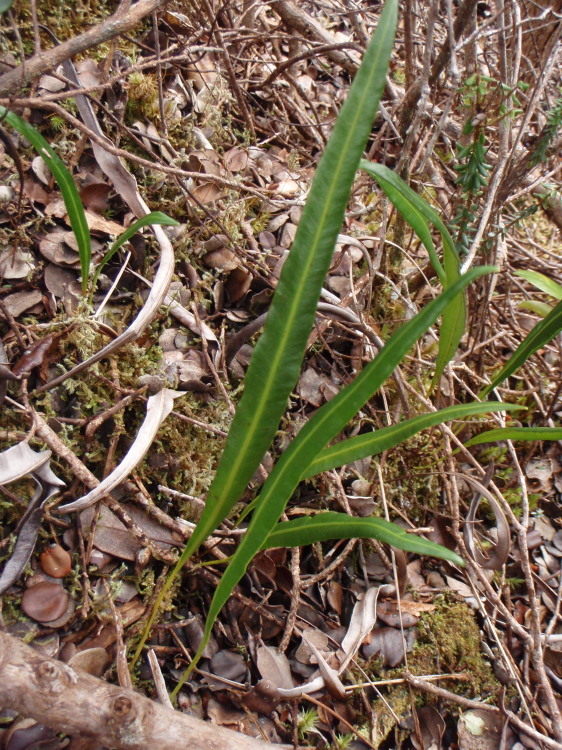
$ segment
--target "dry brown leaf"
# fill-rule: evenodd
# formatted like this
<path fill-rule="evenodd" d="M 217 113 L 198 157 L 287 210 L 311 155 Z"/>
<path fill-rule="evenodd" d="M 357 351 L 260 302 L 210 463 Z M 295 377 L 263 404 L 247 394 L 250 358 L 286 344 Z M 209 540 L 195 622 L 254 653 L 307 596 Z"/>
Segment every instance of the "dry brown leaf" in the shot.
<path fill-rule="evenodd" d="M 0 254 L 0 279 L 22 279 L 27 277 L 36 267 L 35 259 L 32 254 L 19 248 L 6 247 Z"/>
<path fill-rule="evenodd" d="M 239 302 L 249 291 L 252 283 L 252 275 L 243 268 L 235 268 L 229 275 L 225 285 L 225 290 L 231 302 L 235 304 Z"/>
<path fill-rule="evenodd" d="M 66 266 L 79 268 L 79 258 L 78 253 L 70 248 L 66 241 L 70 233 L 62 230 L 54 230 L 41 239 L 39 243 L 39 251 L 46 259 L 58 266 Z"/>
<path fill-rule="evenodd" d="M 84 671 L 100 678 L 103 673 L 110 660 L 108 655 L 106 649 L 99 647 L 85 649 L 74 654 L 67 662 L 70 667 Z"/>
<path fill-rule="evenodd" d="M 221 195 L 221 190 L 219 186 L 211 182 L 203 183 L 191 191 L 193 196 L 198 201 L 203 204 L 216 201 Z"/>
<path fill-rule="evenodd" d="M 99 517 L 95 525 L 93 544 L 98 549 L 120 559 L 134 561 L 138 552 L 142 549 L 142 544 L 134 538 L 129 530 L 112 511 L 102 505 L 99 512 Z M 146 535 L 153 542 L 164 548 L 170 548 L 178 544 L 179 540 L 167 529 L 148 516 L 142 510 L 135 506 L 125 504 L 123 508 L 135 523 Z M 95 511 L 88 507 L 80 516 L 85 533 L 91 533 L 91 529 L 95 516 Z"/>
<path fill-rule="evenodd" d="M 59 619 L 66 612 L 69 601 L 69 594 L 61 584 L 46 581 L 42 581 L 27 589 L 22 598 L 21 606 L 26 615 L 39 622 L 44 623 L 49 623 Z"/>
<path fill-rule="evenodd" d="M 239 266 L 239 261 L 236 255 L 229 249 L 225 247 L 220 248 L 207 253 L 203 257 L 204 263 L 210 268 L 225 271 L 231 271 L 235 269 Z"/>
<path fill-rule="evenodd" d="M 328 383 L 329 379 L 324 375 L 319 373 L 312 367 L 308 367 L 301 375 L 298 381 L 296 389 L 299 395 L 306 401 L 316 407 L 321 406 L 325 399 L 321 389 L 322 385 Z"/>
<path fill-rule="evenodd" d="M 108 204 L 108 197 L 111 190 L 111 186 L 103 182 L 95 182 L 82 187 L 79 193 L 85 209 L 91 210 L 94 214 L 102 214 L 107 210 Z"/>
<path fill-rule="evenodd" d="M 35 175 L 44 185 L 49 186 L 53 177 L 51 172 L 47 166 L 45 162 L 41 156 L 36 156 L 32 161 L 31 166 L 32 170 Z M 64 84 L 61 85 L 64 87 Z"/>
<path fill-rule="evenodd" d="M 465 599 L 467 604 L 473 608 L 478 608 L 478 604 L 471 588 L 463 582 L 453 577 L 447 576 L 446 578 L 447 586 L 453 591 Z"/>
<path fill-rule="evenodd" d="M 363 641 L 372 629 L 377 619 L 377 603 L 380 587 L 372 587 L 365 592 L 358 600 L 354 607 L 347 633 L 341 644 L 342 649 L 346 655 L 348 660 L 356 654 Z"/>
<path fill-rule="evenodd" d="M 238 146 L 235 146 L 224 153 L 223 157 L 226 168 L 231 172 L 236 173 L 244 170 L 249 162 L 248 150 Z"/>
<path fill-rule="evenodd" d="M 383 665 L 387 667 L 394 668 L 403 662 L 405 654 L 404 643 L 404 639 L 400 629 L 392 627 L 380 627 L 374 629 L 369 636 L 369 642 L 362 646 L 362 651 L 365 657 L 369 658 L 375 655 L 380 655 L 383 661 Z"/>
<path fill-rule="evenodd" d="M 407 602 L 392 600 L 386 600 L 377 602 L 377 614 L 378 618 L 391 627 L 401 628 L 400 627 L 408 628 L 414 626 L 419 621 L 419 616 L 410 611 L 404 606 Z M 433 605 L 423 605 L 430 608 L 430 610 L 420 610 L 423 611 L 429 611 L 434 608 Z"/>
<path fill-rule="evenodd" d="M 76 62 L 75 67 L 81 85 L 85 88 L 93 87 L 99 84 L 103 81 L 103 74 L 98 63 L 94 60 L 90 58 L 85 58 Z"/>
<path fill-rule="evenodd" d="M 118 236 L 124 232 L 126 228 L 116 222 L 106 219 L 102 216 L 87 209 L 85 213 L 88 226 L 90 231 L 99 232 L 114 236 Z"/>
<path fill-rule="evenodd" d="M 246 663 L 242 654 L 227 649 L 223 649 L 216 652 L 212 657 L 209 664 L 209 669 L 212 674 L 225 679 L 240 683 L 246 681 L 248 674 Z M 225 688 L 223 683 L 220 688 Z"/>
<path fill-rule="evenodd" d="M 260 646 L 256 652 L 256 663 L 262 678 L 270 683 L 277 688 L 290 689 L 294 688 L 294 682 L 291 673 L 289 662 L 285 654 L 280 653 L 276 648 L 268 646 Z"/>
<path fill-rule="evenodd" d="M 442 738 L 446 727 L 444 719 L 438 711 L 432 706 L 425 706 L 416 710 L 421 737 L 421 739 L 415 731 L 411 736 L 412 743 L 417 750 L 439 750 L 442 746 Z"/>
<path fill-rule="evenodd" d="M 52 334 L 34 342 L 26 349 L 21 357 L 13 364 L 12 372 L 16 375 L 20 375 L 26 372 L 30 372 L 35 368 L 43 365 L 51 349 L 60 336 Z"/>
<path fill-rule="evenodd" d="M 307 640 L 309 647 L 316 658 L 319 670 L 326 686 L 332 696 L 342 699 L 346 697 L 346 692 L 345 687 L 339 678 L 339 672 L 330 666 L 319 649 L 318 650 L 312 641 L 307 639 L 312 631 L 306 630 L 303 633 L 303 640 Z"/>
<path fill-rule="evenodd" d="M 272 184 L 270 189 L 277 195 L 284 197 L 293 197 L 299 194 L 302 190 L 301 185 L 295 179 L 284 179 L 279 182 Z"/>
<path fill-rule="evenodd" d="M 32 202 L 36 202 L 45 205 L 49 202 L 50 196 L 49 194 L 37 180 L 27 179 L 24 182 L 24 195 Z"/>
<path fill-rule="evenodd" d="M 77 281 L 77 275 L 71 271 L 63 268 L 53 263 L 49 263 L 44 270 L 44 280 L 46 288 L 57 298 L 61 299 L 67 290 L 73 282 Z"/>
<path fill-rule="evenodd" d="M 459 475 L 473 487 L 477 492 L 471 503 L 463 530 L 465 544 L 474 561 L 482 568 L 488 570 L 499 570 L 506 562 L 509 555 L 511 544 L 510 528 L 501 505 L 492 494 L 480 483 L 468 475 Z M 484 555 L 476 546 L 474 537 L 476 513 L 483 497 L 487 500 L 491 507 L 496 520 L 497 536 L 496 544 Z"/>
<path fill-rule="evenodd" d="M 308 665 L 317 663 L 316 655 L 312 647 L 322 652 L 329 653 L 329 640 L 327 634 L 316 628 L 308 628 L 306 631 L 306 637 L 303 635 L 301 642 L 295 652 L 295 658 L 302 663 Z"/>
<path fill-rule="evenodd" d="M 7 295 L 3 301 L 6 308 L 15 319 L 25 312 L 30 310 L 42 302 L 42 294 L 40 290 L 37 289 L 33 290 L 17 292 Z"/>
<path fill-rule="evenodd" d="M 415 616 L 419 617 L 422 613 L 434 611 L 437 607 L 433 604 L 403 599 L 400 602 L 400 607 L 403 612 L 407 612 Z"/>
<path fill-rule="evenodd" d="M 500 716 L 484 710 L 476 709 L 464 712 L 459 718 L 458 725 L 458 738 L 459 750 L 496 750 L 500 746 L 501 730 L 502 721 Z"/>

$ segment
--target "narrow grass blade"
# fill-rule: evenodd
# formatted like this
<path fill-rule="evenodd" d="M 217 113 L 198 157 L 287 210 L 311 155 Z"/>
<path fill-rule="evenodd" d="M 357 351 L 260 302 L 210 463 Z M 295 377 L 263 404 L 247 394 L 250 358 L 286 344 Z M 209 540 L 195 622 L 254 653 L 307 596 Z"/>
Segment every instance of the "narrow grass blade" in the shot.
<path fill-rule="evenodd" d="M 413 534 L 408 533 L 398 525 L 379 518 L 357 518 L 336 512 L 324 512 L 311 517 L 304 517 L 277 524 L 264 543 L 261 548 L 266 549 L 277 547 L 296 547 L 334 539 L 373 538 L 402 550 L 440 558 L 464 566 L 462 558 L 454 552 L 440 545 Z"/>
<path fill-rule="evenodd" d="M 544 318 L 550 313 L 552 309 L 552 305 L 542 302 L 535 300 L 526 300 L 518 305 L 519 309 L 528 310 L 540 317 Z"/>
<path fill-rule="evenodd" d="M 531 355 L 555 337 L 562 329 L 562 301 L 557 304 L 545 318 L 536 325 L 526 337 L 503 368 L 487 387 L 480 393 L 481 397 L 485 396 L 505 379 L 512 375 L 515 371 L 525 363 Z"/>
<path fill-rule="evenodd" d="M 396 28 L 398 0 L 387 0 L 376 31 L 354 80 L 318 167 L 299 224 L 294 242 L 281 274 L 262 335 L 255 349 L 245 380 L 244 394 L 237 408 L 214 480 L 210 488 L 201 519 L 170 577 L 155 608 L 186 561 L 228 514 L 241 495 L 274 437 L 289 396 L 298 378 L 307 340 L 315 318 L 317 302 L 343 220 L 355 174 L 368 139 L 384 85 Z M 138 655 L 155 614 L 149 620 L 135 659 Z"/>
<path fill-rule="evenodd" d="M 120 235 L 102 259 L 97 268 L 92 281 L 92 290 L 94 290 L 100 275 L 104 267 L 120 248 L 142 228 L 151 225 L 179 226 L 179 222 L 160 211 L 154 211 L 140 218 L 127 228 L 127 230 Z"/>
<path fill-rule="evenodd" d="M 562 286 L 553 280 L 541 273 L 531 270 L 521 270 L 519 271 L 515 271 L 515 275 L 527 281 L 541 291 L 560 301 L 562 298 Z"/>
<path fill-rule="evenodd" d="M 464 445 L 467 447 L 474 445 L 504 440 L 523 441 L 557 441 L 562 440 L 562 428 L 534 427 L 507 427 L 486 431 L 468 440 Z"/>
<path fill-rule="evenodd" d="M 91 247 L 90 234 L 83 206 L 77 189 L 71 174 L 65 165 L 48 143 L 36 129 L 14 113 L 0 106 L 0 118 L 2 118 L 29 141 L 52 173 L 61 191 L 71 226 L 76 238 L 79 252 L 82 280 L 82 290 L 86 291 L 91 259 Z"/>
<path fill-rule="evenodd" d="M 399 212 L 415 231 L 426 248 L 432 265 L 443 286 L 447 285 L 445 271 L 437 255 L 428 225 L 428 221 L 437 227 L 438 222 L 442 223 L 437 212 L 416 193 L 394 172 L 382 164 L 367 161 L 363 159 L 359 166 L 370 175 L 378 184 Z M 447 231 L 443 224 L 446 233 Z"/>
<path fill-rule="evenodd" d="M 317 474 L 352 462 L 368 456 L 373 456 L 398 445 L 419 432 L 430 427 L 452 420 L 498 411 L 511 411 L 525 408 L 516 405 L 497 402 L 475 402 L 475 403 L 455 405 L 435 412 L 419 415 L 398 424 L 389 426 L 342 441 L 320 452 L 306 469 L 302 479 L 307 479 Z"/>
<path fill-rule="evenodd" d="M 458 254 L 453 241 L 444 223 L 437 212 L 396 174 L 383 165 L 362 160 L 361 166 L 379 185 L 397 209 L 418 235 L 426 248 L 431 262 L 444 288 L 448 287 L 458 279 L 460 275 Z M 454 355 L 466 327 L 466 308 L 464 295 L 459 295 L 444 312 L 440 330 L 439 349 L 432 386 L 437 383 L 446 365 Z M 443 265 L 441 265 L 436 253 L 428 226 L 429 221 L 441 234 L 443 246 Z"/>
<path fill-rule="evenodd" d="M 258 342 L 245 378 L 244 393 L 236 411 L 215 479 L 208 494 L 205 511 L 196 530 L 196 538 L 190 546 L 194 550 L 227 514 L 241 495 L 274 437 L 289 396 L 298 378 L 307 341 L 315 318 L 317 302 L 341 226 L 354 177 L 369 134 L 383 88 L 394 37 L 397 5 L 396 0 L 390 0 L 385 6 L 376 34 L 365 55 L 316 172 L 291 251 L 284 265 L 263 333 Z"/>
<path fill-rule="evenodd" d="M 252 559 L 276 525 L 290 497 L 304 473 L 315 457 L 345 426 L 353 416 L 380 387 L 391 374 L 417 339 L 424 334 L 451 301 L 457 295 L 473 280 L 496 268 L 481 268 L 470 271 L 394 333 L 374 360 L 368 364 L 360 374 L 334 398 L 319 409 L 311 420 L 304 426 L 276 464 L 263 487 L 249 526 L 218 585 L 209 609 L 202 643 L 180 685 L 197 662 L 210 635 L 213 623 Z"/>

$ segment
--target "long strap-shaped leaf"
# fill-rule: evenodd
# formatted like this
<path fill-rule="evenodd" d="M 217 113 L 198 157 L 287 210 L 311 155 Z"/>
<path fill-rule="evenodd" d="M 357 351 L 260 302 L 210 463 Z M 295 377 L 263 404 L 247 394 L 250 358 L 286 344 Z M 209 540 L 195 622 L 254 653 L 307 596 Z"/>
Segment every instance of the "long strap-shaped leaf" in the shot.
<path fill-rule="evenodd" d="M 178 684 L 174 692 L 178 690 L 200 657 L 210 635 L 215 620 L 234 587 L 240 580 L 250 562 L 274 528 L 295 488 L 308 467 L 325 445 L 339 433 L 353 416 L 380 387 L 391 374 L 414 343 L 425 333 L 454 297 L 476 278 L 494 269 L 488 268 L 473 269 L 423 309 L 411 320 L 394 333 L 375 359 L 367 365 L 361 373 L 333 399 L 320 408 L 313 417 L 301 430 L 274 467 L 262 489 L 248 529 L 225 571 L 213 597 L 207 617 L 203 641 L 190 666 Z"/>
<path fill-rule="evenodd" d="M 510 440 L 522 442 L 527 441 L 557 441 L 562 440 L 562 428 L 536 427 L 505 427 L 486 431 L 468 440 L 464 445 L 467 447 L 479 444 L 499 441 L 502 440 Z"/>
<path fill-rule="evenodd" d="M 455 419 L 463 419 L 470 416 L 498 411 L 511 411 L 525 408 L 516 405 L 499 402 L 476 402 L 456 405 L 433 412 L 416 416 L 398 424 L 389 426 L 344 440 L 320 452 L 306 469 L 302 479 L 307 479 L 317 474 L 352 462 L 368 456 L 376 455 L 397 445 L 423 430 L 436 425 Z"/>
<path fill-rule="evenodd" d="M 375 179 L 386 195 L 399 212 L 419 236 L 427 251 L 432 265 L 443 286 L 446 286 L 447 279 L 445 271 L 437 255 L 428 225 L 428 221 L 441 231 L 443 228 L 445 236 L 449 233 L 436 211 L 401 179 L 395 172 L 383 165 L 363 159 L 360 163 L 360 167 Z M 450 247 L 454 247 L 451 239 Z"/>
<path fill-rule="evenodd" d="M 376 31 L 338 117 L 334 129 L 316 172 L 291 251 L 283 267 L 263 333 L 255 349 L 245 380 L 244 394 L 237 408 L 215 478 L 208 493 L 204 512 L 172 575 L 176 575 L 190 556 L 227 515 L 244 490 L 272 441 L 291 392 L 298 378 L 307 340 L 315 318 L 317 301 L 328 269 L 360 159 L 368 139 L 384 85 L 393 42 L 397 16 L 397 0 L 387 0 Z"/>
<path fill-rule="evenodd" d="M 398 525 L 379 518 L 359 518 L 336 512 L 324 512 L 311 517 L 304 517 L 277 524 L 262 546 L 262 549 L 302 546 L 332 539 L 373 538 L 403 550 L 420 554 L 437 557 L 464 566 L 464 561 L 454 552 L 438 544 L 412 534 L 408 533 Z"/>
<path fill-rule="evenodd" d="M 552 310 L 548 315 L 533 328 L 513 354 L 506 364 L 488 386 L 480 394 L 482 398 L 513 373 L 526 362 L 528 358 L 562 331 L 562 300 Z"/>
<path fill-rule="evenodd" d="M 61 191 L 72 229 L 75 235 L 79 251 L 82 279 L 82 290 L 86 291 L 91 257 L 91 245 L 90 234 L 84 210 L 79 194 L 72 176 L 63 162 L 39 132 L 33 127 L 13 112 L 0 105 L 0 118 L 2 118 L 29 141 L 52 173 Z"/>
<path fill-rule="evenodd" d="M 448 287 L 458 279 L 460 274 L 458 254 L 453 241 L 444 223 L 435 210 L 396 174 L 383 165 L 362 160 L 360 167 L 374 178 L 397 209 L 418 235 L 426 248 L 431 262 L 444 288 Z M 466 306 L 463 294 L 455 298 L 444 312 L 440 330 L 439 349 L 433 381 L 433 386 L 437 383 L 446 365 L 454 355 L 466 327 Z M 441 234 L 443 245 L 443 267 L 437 257 L 427 222 L 431 223 Z"/>
<path fill-rule="evenodd" d="M 97 266 L 91 284 L 91 295 L 93 296 L 96 286 L 98 280 L 104 267 L 121 247 L 143 227 L 154 225 L 171 226 L 178 226 L 179 222 L 160 211 L 154 211 L 149 213 L 137 220 L 122 233 L 115 241 Z"/>
<path fill-rule="evenodd" d="M 539 272 L 531 270 L 520 270 L 514 272 L 515 275 L 524 279 L 543 292 L 558 300 L 562 300 L 562 285 L 559 284 L 552 279 Z"/>

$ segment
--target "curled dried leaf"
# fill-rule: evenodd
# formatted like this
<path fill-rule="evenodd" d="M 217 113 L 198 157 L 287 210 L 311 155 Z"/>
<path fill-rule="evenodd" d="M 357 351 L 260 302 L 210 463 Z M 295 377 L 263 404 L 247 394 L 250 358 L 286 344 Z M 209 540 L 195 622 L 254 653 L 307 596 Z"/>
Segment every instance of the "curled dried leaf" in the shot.
<path fill-rule="evenodd" d="M 489 490 L 482 484 L 469 475 L 458 475 L 467 482 L 477 491 L 471 503 L 463 531 L 465 544 L 472 558 L 480 567 L 490 570 L 499 570 L 506 562 L 509 554 L 511 545 L 510 528 L 502 508 L 500 504 Z M 476 515 L 480 502 L 484 498 L 488 501 L 496 520 L 497 536 L 496 544 L 491 549 L 489 554 L 485 554 L 478 549 L 475 542 L 475 529 Z"/>
<path fill-rule="evenodd" d="M 174 399 L 184 394 L 168 389 L 164 389 L 157 394 L 149 398 L 147 404 L 147 413 L 144 421 L 140 428 L 136 438 L 128 452 L 121 462 L 97 487 L 80 499 L 60 507 L 57 509 L 60 514 L 85 509 L 110 492 L 129 476 L 134 469 L 142 460 L 150 448 L 162 423 L 172 410 Z"/>

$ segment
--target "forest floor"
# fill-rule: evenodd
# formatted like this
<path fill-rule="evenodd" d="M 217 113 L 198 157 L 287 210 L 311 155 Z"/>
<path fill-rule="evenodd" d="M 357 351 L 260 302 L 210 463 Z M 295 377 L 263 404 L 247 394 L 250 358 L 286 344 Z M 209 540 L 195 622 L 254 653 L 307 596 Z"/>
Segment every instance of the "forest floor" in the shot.
<path fill-rule="evenodd" d="M 200 516 L 284 260 L 291 247 L 316 166 L 381 11 L 372 2 L 163 2 L 117 37 L 104 37 L 56 59 L 53 52 L 117 11 L 117 3 L 17 2 L 0 17 L 0 102 L 36 127 L 69 168 L 77 184 L 92 236 L 94 270 L 115 238 L 138 217 L 139 200 L 177 220 L 155 238 L 147 228 L 136 234 L 104 267 L 90 299 L 82 294 L 78 248 L 57 183 L 28 141 L 6 125 L 0 149 L 0 312 L 0 628 L 45 655 L 151 697 L 176 684 L 198 646 L 221 566 L 209 564 L 232 554 L 240 537 L 235 522 L 300 428 L 372 359 L 379 345 L 435 295 L 439 285 L 424 246 L 367 174 L 358 175 L 325 285 L 302 370 L 273 445 L 239 504 L 167 596 L 150 641 L 156 660 L 142 660 L 131 675 L 127 667 L 167 574 Z M 176 709 L 266 741 L 315 748 L 552 748 L 562 741 L 562 462 L 560 442 L 532 440 L 463 445 L 485 430 L 504 426 L 557 427 L 562 413 L 561 339 L 559 331 L 495 392 L 499 399 L 524 407 L 523 411 L 457 421 L 420 432 L 394 448 L 302 482 L 286 510 L 289 519 L 335 508 L 357 517 L 384 516 L 464 555 L 467 568 L 362 540 L 338 541 L 259 553 L 219 617 L 203 659 L 176 697 Z M 558 202 L 561 57 L 557 40 L 527 46 L 535 26 L 471 0 L 456 5 L 413 0 L 404 4 L 381 107 L 366 156 L 395 170 L 443 216 L 458 244 L 461 261 L 497 263 L 501 273 L 469 288 L 466 335 L 435 391 L 430 389 L 437 349 L 435 330 L 427 334 L 347 428 L 346 437 L 375 430 L 412 416 L 474 399 L 538 321 L 562 298 L 562 204 Z M 173 278 L 141 334 L 53 387 L 53 381 L 118 338 L 143 310 L 168 242 L 173 245 Z M 149 397 L 164 387 L 182 392 L 148 444 L 136 443 Z M 75 502 L 118 468 L 133 445 L 140 454 L 110 496 L 77 512 L 57 508 Z M 0 704 L 0 743 L 5 747 L 37 747 L 37 728 Z M 44 716 L 41 748 L 102 749 L 102 739 L 62 735 Z M 357 641 L 348 667 L 335 679 L 345 639 Z M 506 58 L 518 61 L 518 80 L 505 81 Z M 137 182 L 114 176 L 120 158 Z M 308 696 L 305 685 L 317 677 L 320 660 L 322 685 Z M 479 159 L 481 182 L 466 180 Z"/>

